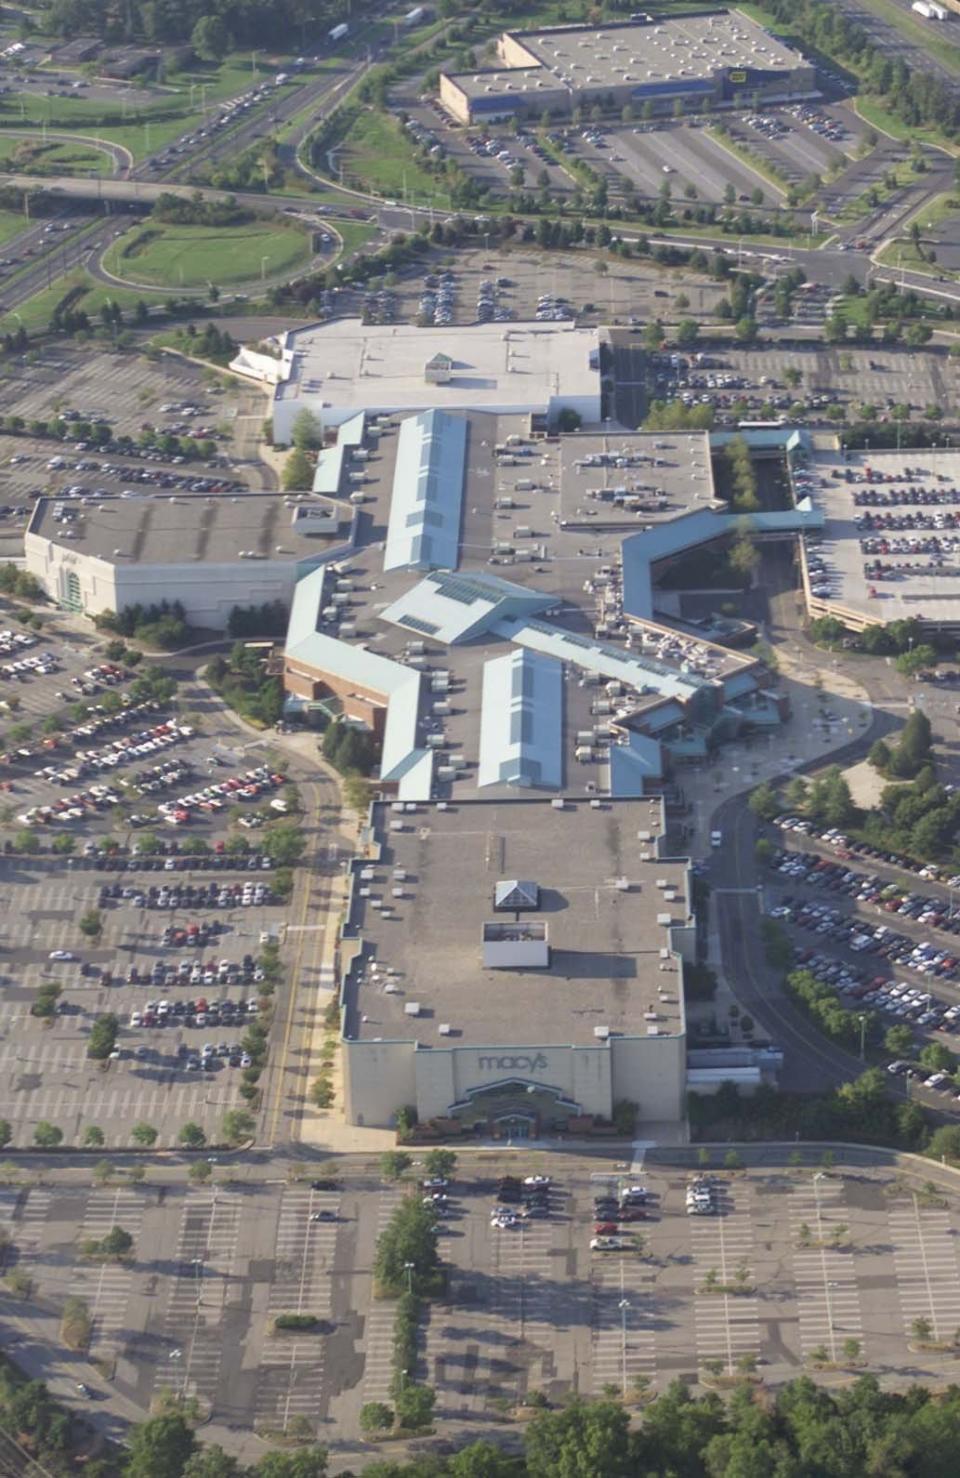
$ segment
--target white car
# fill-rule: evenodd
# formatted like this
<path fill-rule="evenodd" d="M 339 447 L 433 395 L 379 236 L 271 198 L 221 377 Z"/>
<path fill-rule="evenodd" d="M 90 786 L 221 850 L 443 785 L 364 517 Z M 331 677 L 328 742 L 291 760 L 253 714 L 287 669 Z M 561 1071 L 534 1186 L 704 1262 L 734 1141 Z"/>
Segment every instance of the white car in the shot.
<path fill-rule="evenodd" d="M 77 956 L 72 951 L 59 949 L 50 952 L 47 958 L 51 961 L 60 962 L 73 962 L 77 960 Z"/>
<path fill-rule="evenodd" d="M 590 1245 L 590 1251 L 615 1251 L 624 1249 L 629 1245 L 625 1240 L 617 1236 L 604 1235 L 591 1238 Z"/>

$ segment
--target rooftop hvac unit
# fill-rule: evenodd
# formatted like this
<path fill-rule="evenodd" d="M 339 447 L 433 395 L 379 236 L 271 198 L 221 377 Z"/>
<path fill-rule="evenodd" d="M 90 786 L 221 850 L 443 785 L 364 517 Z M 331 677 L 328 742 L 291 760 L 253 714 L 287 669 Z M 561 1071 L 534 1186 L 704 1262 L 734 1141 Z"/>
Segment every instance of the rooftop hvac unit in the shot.
<path fill-rule="evenodd" d="M 593 1034 L 598 1040 L 605 1041 L 609 1039 L 610 1035 L 610 1030 L 609 1026 L 603 1025 L 598 1025 L 593 1028 Z"/>
<path fill-rule="evenodd" d="M 447 1037 L 452 1034 L 452 1026 L 448 1023 L 440 1023 L 438 1027 L 438 1034 L 442 1036 Z"/>
<path fill-rule="evenodd" d="M 625 877 L 621 877 L 616 880 L 616 889 L 621 892 L 629 892 L 631 888 L 631 884 L 629 879 Z"/>
<path fill-rule="evenodd" d="M 669 913 L 658 913 L 656 917 L 658 925 L 667 927 L 673 924 L 673 916 Z"/>
<path fill-rule="evenodd" d="M 564 798 L 553 798 L 551 801 L 552 808 L 556 810 L 564 810 L 566 804 Z"/>
<path fill-rule="evenodd" d="M 404 1007 L 404 1011 L 406 1015 L 413 1017 L 419 1016 L 421 1009 L 421 1004 L 416 1001 L 410 1001 L 405 1003 Z"/>

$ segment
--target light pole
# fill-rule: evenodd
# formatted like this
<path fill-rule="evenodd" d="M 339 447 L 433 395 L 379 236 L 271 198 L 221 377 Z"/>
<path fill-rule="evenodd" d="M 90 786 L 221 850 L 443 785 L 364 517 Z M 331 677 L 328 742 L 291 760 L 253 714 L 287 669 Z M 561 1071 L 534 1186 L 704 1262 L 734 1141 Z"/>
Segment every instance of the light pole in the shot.
<path fill-rule="evenodd" d="M 627 1314 L 630 1308 L 629 1300 L 624 1297 L 619 1301 L 618 1306 L 621 1316 L 621 1331 L 622 1337 L 621 1360 L 622 1390 L 623 1397 L 626 1398 L 627 1376 L 627 1362 L 626 1358 L 627 1348 Z"/>
<path fill-rule="evenodd" d="M 406 1261 L 403 1265 L 407 1278 L 407 1293 L 412 1295 L 412 1277 L 415 1265 L 412 1261 Z"/>
<path fill-rule="evenodd" d="M 863 1013 L 858 1013 L 858 1019 L 860 1030 L 860 1057 L 861 1061 L 865 1061 L 865 1032 L 867 1020 L 867 1016 Z"/>
<path fill-rule="evenodd" d="M 262 284 L 265 280 L 266 265 L 270 262 L 270 255 L 265 255 L 261 257 L 261 282 Z"/>

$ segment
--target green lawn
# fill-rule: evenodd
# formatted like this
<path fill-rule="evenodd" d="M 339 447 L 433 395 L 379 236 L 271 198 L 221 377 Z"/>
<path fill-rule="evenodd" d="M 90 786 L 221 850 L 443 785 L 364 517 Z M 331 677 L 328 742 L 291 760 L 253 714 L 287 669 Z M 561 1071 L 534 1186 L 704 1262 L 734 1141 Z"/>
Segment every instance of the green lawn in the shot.
<path fill-rule="evenodd" d="M 393 117 L 375 110 L 363 110 L 340 146 L 336 157 L 342 162 L 344 183 L 353 183 L 387 198 L 418 203 L 433 201 L 443 208 L 448 207 L 449 201 L 441 180 L 423 168 L 401 126 Z"/>
<path fill-rule="evenodd" d="M 109 175 L 113 173 L 111 156 L 97 147 L 80 142 L 33 139 L 6 137 L 0 132 L 0 167 L 28 175 Z"/>
<path fill-rule="evenodd" d="M 8 241 L 28 228 L 30 224 L 23 214 L 19 212 L 0 210 L 0 247 Z"/>
<path fill-rule="evenodd" d="M 901 141 L 908 142 L 928 143 L 940 148 L 953 155 L 957 155 L 957 145 L 933 127 L 915 127 L 907 124 L 884 108 L 880 102 L 873 97 L 857 96 L 854 100 L 855 111 L 866 122 L 880 131 L 884 132 Z"/>
<path fill-rule="evenodd" d="M 264 267 L 268 279 L 306 266 L 310 259 L 310 237 L 297 229 L 276 227 L 264 222 L 226 228 L 164 225 L 141 227 L 125 234 L 109 249 L 104 260 L 105 269 L 129 283 L 172 290 L 206 284 L 229 285 L 260 280 L 263 257 L 268 259 Z"/>

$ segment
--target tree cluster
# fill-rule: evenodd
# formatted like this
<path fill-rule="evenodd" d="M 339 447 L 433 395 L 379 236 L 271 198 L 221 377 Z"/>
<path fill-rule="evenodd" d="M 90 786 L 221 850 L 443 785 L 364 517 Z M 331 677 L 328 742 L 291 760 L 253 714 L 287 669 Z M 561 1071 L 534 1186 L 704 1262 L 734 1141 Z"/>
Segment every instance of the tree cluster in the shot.
<path fill-rule="evenodd" d="M 288 610 L 284 602 L 276 600 L 259 605 L 249 606 L 236 606 L 231 609 L 228 618 L 227 630 L 229 635 L 236 638 L 248 638 L 282 636 L 287 632 Z"/>
<path fill-rule="evenodd" d="M 235 357 L 237 350 L 237 343 L 226 330 L 220 329 L 212 322 L 208 321 L 200 333 L 192 322 L 185 325 L 176 335 L 176 345 L 186 354 L 225 366 Z"/>
<path fill-rule="evenodd" d="M 759 511 L 761 505 L 758 493 L 757 479 L 749 447 L 743 435 L 735 435 L 728 442 L 723 453 L 731 486 L 733 507 L 739 512 L 748 513 Z"/>
<path fill-rule="evenodd" d="M 185 610 L 180 600 L 164 601 L 146 606 L 137 603 L 125 607 L 119 612 L 102 612 L 93 619 L 99 630 L 113 632 L 125 638 L 133 637 L 147 645 L 172 650 L 187 644 L 192 633 L 185 619 Z"/>
<path fill-rule="evenodd" d="M 439 1257 L 432 1208 L 423 1205 L 420 1195 L 414 1194 L 400 1202 L 378 1240 L 374 1263 L 375 1276 L 383 1291 L 398 1295 L 409 1287 L 415 1292 L 429 1293 L 436 1290 L 439 1273 Z"/>
<path fill-rule="evenodd" d="M 906 721 L 895 745 L 883 739 L 876 741 L 869 753 L 870 762 L 882 773 L 896 779 L 911 779 L 916 777 L 932 763 L 932 731 L 929 718 L 921 709 L 914 709 Z M 926 783 L 921 789 L 930 789 Z"/>
<path fill-rule="evenodd" d="M 374 738 L 370 731 L 361 729 L 340 719 L 336 719 L 326 729 L 322 743 L 322 755 L 342 775 L 358 774 L 364 776 L 370 775 L 377 761 L 377 750 Z"/>
<path fill-rule="evenodd" d="M 197 191 L 190 198 L 167 192 L 157 197 L 151 213 L 154 219 L 164 223 L 213 227 L 227 227 L 246 223 L 254 219 L 254 213 L 238 204 L 235 199 L 220 200 L 206 197 Z"/>
<path fill-rule="evenodd" d="M 265 674 L 262 653 L 246 647 L 242 641 L 237 641 L 227 658 L 215 655 L 206 666 L 205 675 L 210 686 L 238 713 L 255 723 L 271 727 L 279 721 L 283 713 L 284 697 L 281 679 Z"/>

